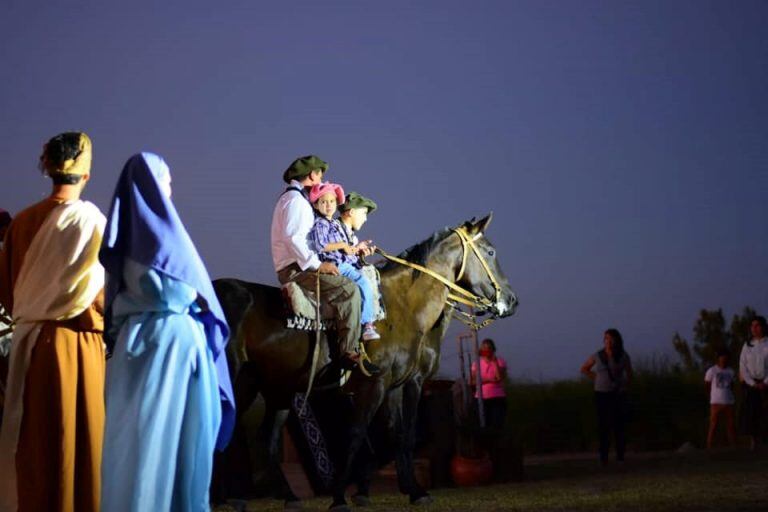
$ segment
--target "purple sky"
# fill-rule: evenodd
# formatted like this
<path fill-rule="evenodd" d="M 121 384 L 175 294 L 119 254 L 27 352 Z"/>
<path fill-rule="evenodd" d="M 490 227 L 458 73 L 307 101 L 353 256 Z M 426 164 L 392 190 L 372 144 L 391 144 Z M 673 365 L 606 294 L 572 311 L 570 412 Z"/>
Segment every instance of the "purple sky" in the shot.
<path fill-rule="evenodd" d="M 275 284 L 269 249 L 268 226 L 284 168 L 297 156 L 314 152 L 331 163 L 329 178 L 374 198 L 380 205 L 363 232 L 389 252 L 398 252 L 441 228 L 493 210 L 495 219 L 488 232 L 521 305 L 518 314 L 481 333 L 495 338 L 515 377 L 544 379 L 574 376 L 585 357 L 600 346 L 603 329 L 619 327 L 634 359 L 670 353 L 670 339 L 676 330 L 688 338 L 699 309 L 723 307 L 728 317 L 748 304 L 768 314 L 768 4 L 760 1 L 720 2 L 652 2 L 391 2 L 204 2 L 169 2 L 150 10 L 132 2 L 124 7 L 5 1 L 0 18 L 0 53 L 3 65 L 0 96 L 1 207 L 13 213 L 48 194 L 49 184 L 35 169 L 42 142 L 62 130 L 85 130 L 94 139 L 94 170 L 87 196 L 105 210 L 124 160 L 139 150 L 152 150 L 166 157 L 174 176 L 174 199 L 213 276 L 232 276 Z M 444 373 L 456 372 L 456 327 L 444 346 Z"/>

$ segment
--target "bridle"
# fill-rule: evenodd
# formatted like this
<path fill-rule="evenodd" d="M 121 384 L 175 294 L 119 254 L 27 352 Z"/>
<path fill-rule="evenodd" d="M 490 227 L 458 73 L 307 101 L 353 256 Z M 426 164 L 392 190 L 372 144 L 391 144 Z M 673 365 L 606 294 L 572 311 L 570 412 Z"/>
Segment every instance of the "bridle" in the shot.
<path fill-rule="evenodd" d="M 492 316 L 482 321 L 478 321 L 478 313 L 484 313 L 493 310 L 500 301 L 502 294 L 502 289 L 495 275 L 475 243 L 482 234 L 481 232 L 471 237 L 463 226 L 452 230 L 460 239 L 462 246 L 462 261 L 455 282 L 426 267 L 389 254 L 382 250 L 377 248 L 377 252 L 387 259 L 423 273 L 437 280 L 449 288 L 449 292 L 445 304 L 450 307 L 456 318 L 474 330 L 478 330 L 495 321 L 496 317 Z M 488 299 L 462 287 L 457 284 L 463 276 L 466 269 L 467 261 L 470 251 L 474 253 L 481 264 L 495 290 L 495 296 L 493 301 Z M 463 304 L 471 309 L 469 313 L 461 310 L 459 304 Z"/>

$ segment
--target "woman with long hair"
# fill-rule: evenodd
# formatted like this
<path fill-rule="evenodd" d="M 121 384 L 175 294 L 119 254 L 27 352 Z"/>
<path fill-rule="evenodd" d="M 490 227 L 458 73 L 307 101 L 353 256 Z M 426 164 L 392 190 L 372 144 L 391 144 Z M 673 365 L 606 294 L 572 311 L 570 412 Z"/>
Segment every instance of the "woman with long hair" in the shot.
<path fill-rule="evenodd" d="M 482 341 L 479 350 L 480 372 L 482 387 L 483 406 L 485 415 L 486 426 L 493 429 L 502 429 L 505 421 L 507 405 L 504 384 L 507 374 L 507 365 L 504 359 L 496 354 L 496 346 L 492 339 L 487 338 Z M 471 369 L 471 381 L 474 388 L 476 381 L 477 363 L 473 363 Z M 478 397 L 477 390 L 474 397 Z"/>
<path fill-rule="evenodd" d="M 624 461 L 626 440 L 625 435 L 625 430 L 627 402 L 626 393 L 632 378 L 632 368 L 630 358 L 624 349 L 623 339 L 619 331 L 613 327 L 605 331 L 603 339 L 604 348 L 591 355 L 581 367 L 581 372 L 593 381 L 599 433 L 599 453 L 601 465 L 607 464 L 608 459 L 611 435 L 615 437 L 616 461 Z"/>

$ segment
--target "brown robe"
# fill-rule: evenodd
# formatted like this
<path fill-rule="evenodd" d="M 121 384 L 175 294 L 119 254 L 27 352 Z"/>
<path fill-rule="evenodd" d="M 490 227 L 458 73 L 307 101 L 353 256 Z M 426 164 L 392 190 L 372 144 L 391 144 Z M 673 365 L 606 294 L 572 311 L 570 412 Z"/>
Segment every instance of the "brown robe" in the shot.
<path fill-rule="evenodd" d="M 70 320 L 45 322 L 34 347 L 26 376 L 24 394 L 24 410 L 16 456 L 18 507 L 19 512 L 34 511 L 98 512 L 100 499 L 100 469 L 105 412 L 104 399 L 105 355 L 103 340 L 103 294 L 94 304 L 80 315 Z M 13 313 L 13 287 L 30 244 L 52 209 L 61 203 L 47 198 L 19 213 L 9 227 L 0 256 L 0 301 Z"/>

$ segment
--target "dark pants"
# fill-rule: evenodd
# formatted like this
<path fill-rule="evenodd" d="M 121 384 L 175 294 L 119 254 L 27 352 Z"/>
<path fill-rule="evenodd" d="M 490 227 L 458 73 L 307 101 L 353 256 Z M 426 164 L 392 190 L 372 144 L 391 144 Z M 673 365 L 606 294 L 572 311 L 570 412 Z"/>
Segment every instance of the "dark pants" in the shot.
<path fill-rule="evenodd" d="M 754 387 L 744 384 L 744 398 L 741 409 L 740 420 L 740 425 L 741 431 L 745 434 L 756 437 L 761 438 L 765 437 L 766 428 L 766 398 L 768 398 L 767 393 Z"/>
<path fill-rule="evenodd" d="M 608 458 L 610 444 L 611 434 L 615 435 L 616 453 L 616 458 L 620 461 L 624 461 L 625 445 L 625 423 L 626 397 L 623 393 L 613 392 L 595 392 L 595 398 L 598 420 L 599 438 L 600 446 L 599 450 L 601 462 L 606 463 Z"/>
<path fill-rule="evenodd" d="M 494 429 L 503 429 L 506 415 L 507 405 L 505 397 L 498 397 L 496 398 L 491 398 L 483 400 L 486 427 Z"/>
<path fill-rule="evenodd" d="M 320 274 L 320 293 L 322 302 L 330 304 L 334 311 L 337 330 L 339 349 L 341 354 L 357 351 L 361 332 L 361 296 L 357 285 L 349 279 L 340 275 Z M 292 281 L 314 294 L 316 289 L 317 272 L 313 271 L 302 271 L 296 264 L 292 264 L 278 272 L 278 280 L 282 284 Z"/>

